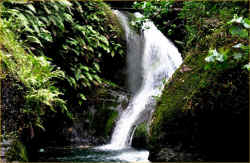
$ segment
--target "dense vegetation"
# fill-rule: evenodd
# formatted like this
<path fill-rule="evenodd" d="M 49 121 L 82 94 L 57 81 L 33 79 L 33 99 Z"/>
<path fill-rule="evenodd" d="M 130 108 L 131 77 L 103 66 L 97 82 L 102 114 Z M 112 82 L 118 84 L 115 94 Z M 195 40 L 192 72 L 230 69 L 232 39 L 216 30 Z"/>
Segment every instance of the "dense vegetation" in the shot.
<path fill-rule="evenodd" d="M 12 106 L 7 104 L 5 110 L 10 110 L 3 113 L 3 123 L 8 126 L 2 130 L 5 137 L 12 136 L 16 137 L 22 141 L 16 143 L 12 150 L 17 151 L 22 147 L 21 142 L 32 144 L 32 140 L 40 135 L 45 131 L 54 131 L 56 127 L 63 126 L 65 120 L 68 123 L 77 117 L 74 113 L 86 111 L 87 116 L 88 114 L 88 104 L 91 99 L 96 96 L 94 92 L 100 88 L 117 87 L 116 83 L 124 87 L 124 82 L 118 81 L 116 76 L 109 74 L 116 69 L 122 69 L 125 47 L 123 37 L 123 32 L 120 28 L 118 22 L 107 5 L 102 2 L 54 1 L 18 3 L 10 1 L 1 2 L 0 37 L 1 58 L 3 65 L 2 81 L 5 89 L 2 95 L 7 98 L 11 96 L 8 92 L 19 90 L 14 100 L 9 103 L 14 103 L 16 108 L 7 108 Z M 10 159 L 27 161 L 27 157 L 24 156 L 24 152 L 19 152 L 23 154 L 15 156 L 10 155 Z M 17 121 L 11 124 L 8 117 L 11 117 Z M 57 118 L 60 123 L 53 123 Z M 14 109 L 14 115 L 9 112 Z M 108 61 L 110 64 L 103 64 Z M 33 151 L 32 146 L 29 151 Z M 88 99 L 88 103 L 84 102 Z M 92 118 L 88 116 L 86 118 Z"/>

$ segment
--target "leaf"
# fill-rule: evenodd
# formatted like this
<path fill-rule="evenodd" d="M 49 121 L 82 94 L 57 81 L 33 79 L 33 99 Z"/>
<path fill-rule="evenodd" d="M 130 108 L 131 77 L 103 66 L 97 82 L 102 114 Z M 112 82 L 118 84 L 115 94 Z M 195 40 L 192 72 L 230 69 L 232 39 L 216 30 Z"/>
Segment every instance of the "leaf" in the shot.
<path fill-rule="evenodd" d="M 83 100 L 87 100 L 85 96 L 83 95 L 85 94 L 80 94 L 80 98 Z"/>
<path fill-rule="evenodd" d="M 178 40 L 174 40 L 177 44 L 182 45 L 186 44 L 183 42 Z"/>
<path fill-rule="evenodd" d="M 244 27 L 249 29 L 250 27 L 250 20 L 246 18 L 243 20 L 243 25 Z"/>
<path fill-rule="evenodd" d="M 229 30 L 232 36 L 238 35 L 239 34 L 241 30 L 239 26 L 233 25 Z"/>
<path fill-rule="evenodd" d="M 32 4 L 28 4 L 27 6 L 26 4 L 27 8 L 28 8 L 34 13 L 36 13 L 36 9 L 35 8 Z"/>
<path fill-rule="evenodd" d="M 90 69 L 86 66 L 80 65 L 80 69 L 82 69 L 88 72 L 89 70 Z"/>
<path fill-rule="evenodd" d="M 50 21 L 62 31 L 64 31 L 64 26 L 62 18 L 58 16 L 51 15 L 49 18 Z"/>
<path fill-rule="evenodd" d="M 248 39 L 248 31 L 246 29 L 242 29 L 239 34 L 239 35 L 241 38 L 245 38 Z"/>
<path fill-rule="evenodd" d="M 33 36 L 27 36 L 27 40 L 30 42 L 38 44 L 42 47 L 43 47 L 42 43 L 41 42 L 37 37 Z"/>
<path fill-rule="evenodd" d="M 243 55 L 240 53 L 234 53 L 233 56 L 234 59 L 239 60 L 241 59 Z"/>
<path fill-rule="evenodd" d="M 112 51 L 111 54 L 112 57 L 116 56 L 115 55 L 114 51 Z"/>
<path fill-rule="evenodd" d="M 36 123 L 35 125 L 40 128 L 44 131 L 45 131 L 45 129 L 40 123 Z"/>
<path fill-rule="evenodd" d="M 232 36 L 239 36 L 243 38 L 248 38 L 248 31 L 245 29 L 241 29 L 239 26 L 233 25 L 229 30 Z"/>
<path fill-rule="evenodd" d="M 250 71 L 250 63 L 249 63 L 245 65 L 242 67 Z"/>
<path fill-rule="evenodd" d="M 67 0 L 61 0 L 57 2 L 59 3 L 65 7 L 69 7 L 72 6 L 71 2 Z"/>
<path fill-rule="evenodd" d="M 98 63 L 94 63 L 94 66 L 99 73 L 100 71 L 100 67 Z"/>
<path fill-rule="evenodd" d="M 52 42 L 53 41 L 52 37 L 50 33 L 42 32 L 38 34 L 40 35 L 39 36 L 43 39 L 49 42 Z"/>
<path fill-rule="evenodd" d="M 86 78 L 82 73 L 80 76 L 80 79 L 86 79 Z"/>
<path fill-rule="evenodd" d="M 77 85 L 75 79 L 71 77 L 68 77 L 67 79 L 71 87 L 72 85 L 75 89 Z"/>
<path fill-rule="evenodd" d="M 86 73 L 86 74 L 90 81 L 92 81 L 93 80 L 92 76 L 88 73 Z"/>
<path fill-rule="evenodd" d="M 70 23 L 73 23 L 73 19 L 71 15 L 66 13 L 62 14 L 64 15 L 66 21 Z"/>
<path fill-rule="evenodd" d="M 204 70 L 208 70 L 211 69 L 211 64 L 206 64 L 204 68 Z"/>
<path fill-rule="evenodd" d="M 78 81 L 80 77 L 81 71 L 80 69 L 77 69 L 75 73 L 75 77 L 77 81 Z"/>
<path fill-rule="evenodd" d="M 123 50 L 120 49 L 118 52 L 121 56 L 124 52 L 123 51 Z"/>
<path fill-rule="evenodd" d="M 98 83 L 102 83 L 101 79 L 98 75 L 94 75 L 94 77 Z"/>
<path fill-rule="evenodd" d="M 51 12 L 47 7 L 45 3 L 42 3 L 43 8 L 48 16 L 49 14 L 50 16 Z"/>
<path fill-rule="evenodd" d="M 107 38 L 101 35 L 100 35 L 99 39 L 106 45 L 109 46 L 109 42 L 108 42 Z"/>

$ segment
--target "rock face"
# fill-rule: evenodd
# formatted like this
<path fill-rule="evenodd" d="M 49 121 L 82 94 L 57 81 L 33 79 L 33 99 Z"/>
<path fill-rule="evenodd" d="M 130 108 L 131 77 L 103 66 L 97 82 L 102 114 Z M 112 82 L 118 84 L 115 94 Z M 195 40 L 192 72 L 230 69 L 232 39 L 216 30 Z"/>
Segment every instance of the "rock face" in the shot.
<path fill-rule="evenodd" d="M 72 145 L 94 145 L 107 144 L 110 139 L 111 133 L 116 121 L 119 116 L 120 112 L 125 109 L 128 103 L 128 95 L 126 92 L 115 90 L 108 88 L 98 90 L 93 98 L 94 99 L 89 105 L 87 111 L 75 113 L 75 118 L 72 124 L 66 126 L 62 129 L 61 133 L 65 140 L 67 142 Z"/>
<path fill-rule="evenodd" d="M 12 142 L 9 138 L 9 140 L 5 140 L 3 139 L 0 144 L 1 148 L 0 158 L 2 162 L 7 162 L 6 155 L 6 154 L 10 147 Z"/>
<path fill-rule="evenodd" d="M 129 94 L 123 90 L 116 88 L 100 88 L 93 93 L 92 100 L 89 100 L 88 108 L 83 110 L 75 109 L 73 121 L 68 119 L 65 115 L 59 112 L 54 117 L 48 117 L 44 123 L 46 130 L 42 131 L 36 128 L 23 128 L 22 121 L 24 118 L 21 110 L 24 103 L 23 100 L 23 87 L 10 77 L 6 77 L 2 82 L 1 103 L 2 101 L 1 115 L 2 113 L 1 132 L 7 141 L 3 141 L 1 147 L 1 158 L 6 159 L 6 154 L 12 145 L 14 149 L 17 147 L 9 141 L 11 137 L 10 133 L 18 131 L 20 127 L 22 128 L 19 139 L 23 142 L 28 153 L 30 160 L 36 160 L 40 149 L 49 146 L 62 146 L 66 145 L 77 146 L 88 146 L 104 144 L 108 143 L 115 123 L 121 111 L 127 107 L 128 103 Z M 14 155 L 15 150 L 10 151 L 9 155 Z"/>
<path fill-rule="evenodd" d="M 207 54 L 199 54 L 192 52 L 186 58 L 181 68 L 179 68 L 170 81 L 166 84 L 164 92 L 158 103 L 156 110 L 153 116 L 150 129 L 149 144 L 151 151 L 150 161 L 198 161 L 202 160 L 209 161 L 247 161 L 248 159 L 249 119 L 249 97 L 248 72 L 239 66 L 221 71 L 209 70 L 204 71 L 204 59 Z M 183 153 L 180 158 L 180 153 Z"/>
<path fill-rule="evenodd" d="M 1 79 L 1 126 L 2 124 L 1 130 L 1 134 L 4 135 L 5 133 L 9 133 L 18 130 L 18 125 L 19 127 L 23 118 L 21 114 L 21 109 L 19 108 L 22 108 L 24 104 L 23 93 L 21 84 L 19 83 L 11 77 L 7 75 L 4 79 Z"/>

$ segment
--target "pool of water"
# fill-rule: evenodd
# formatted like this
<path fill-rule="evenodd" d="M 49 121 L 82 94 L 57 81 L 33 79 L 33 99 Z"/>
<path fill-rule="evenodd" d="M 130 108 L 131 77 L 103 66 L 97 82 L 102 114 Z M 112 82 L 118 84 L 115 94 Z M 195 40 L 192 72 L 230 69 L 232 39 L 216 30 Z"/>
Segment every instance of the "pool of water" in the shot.
<path fill-rule="evenodd" d="M 88 148 L 74 147 L 75 148 L 67 147 L 62 147 L 58 148 L 54 147 L 52 147 L 48 148 L 40 149 L 38 161 L 55 162 L 149 162 L 148 160 L 149 152 L 145 150 L 139 150 L 132 148 L 123 149 L 119 150 L 102 150 L 89 147 Z"/>

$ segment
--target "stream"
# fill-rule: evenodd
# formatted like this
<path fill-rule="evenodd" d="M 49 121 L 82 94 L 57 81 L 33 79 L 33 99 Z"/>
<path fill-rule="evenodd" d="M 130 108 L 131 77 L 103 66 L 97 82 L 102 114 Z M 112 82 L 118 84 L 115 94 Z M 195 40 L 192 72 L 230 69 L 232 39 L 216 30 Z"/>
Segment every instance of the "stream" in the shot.
<path fill-rule="evenodd" d="M 41 149 L 39 153 L 38 160 L 40 162 L 149 162 L 148 160 L 149 152 L 145 150 L 139 150 L 132 148 L 126 148 L 119 150 L 100 150 L 92 148 L 83 148 L 77 147 L 73 148 L 69 147 L 53 147 L 49 148 L 49 147 L 45 149 Z"/>

